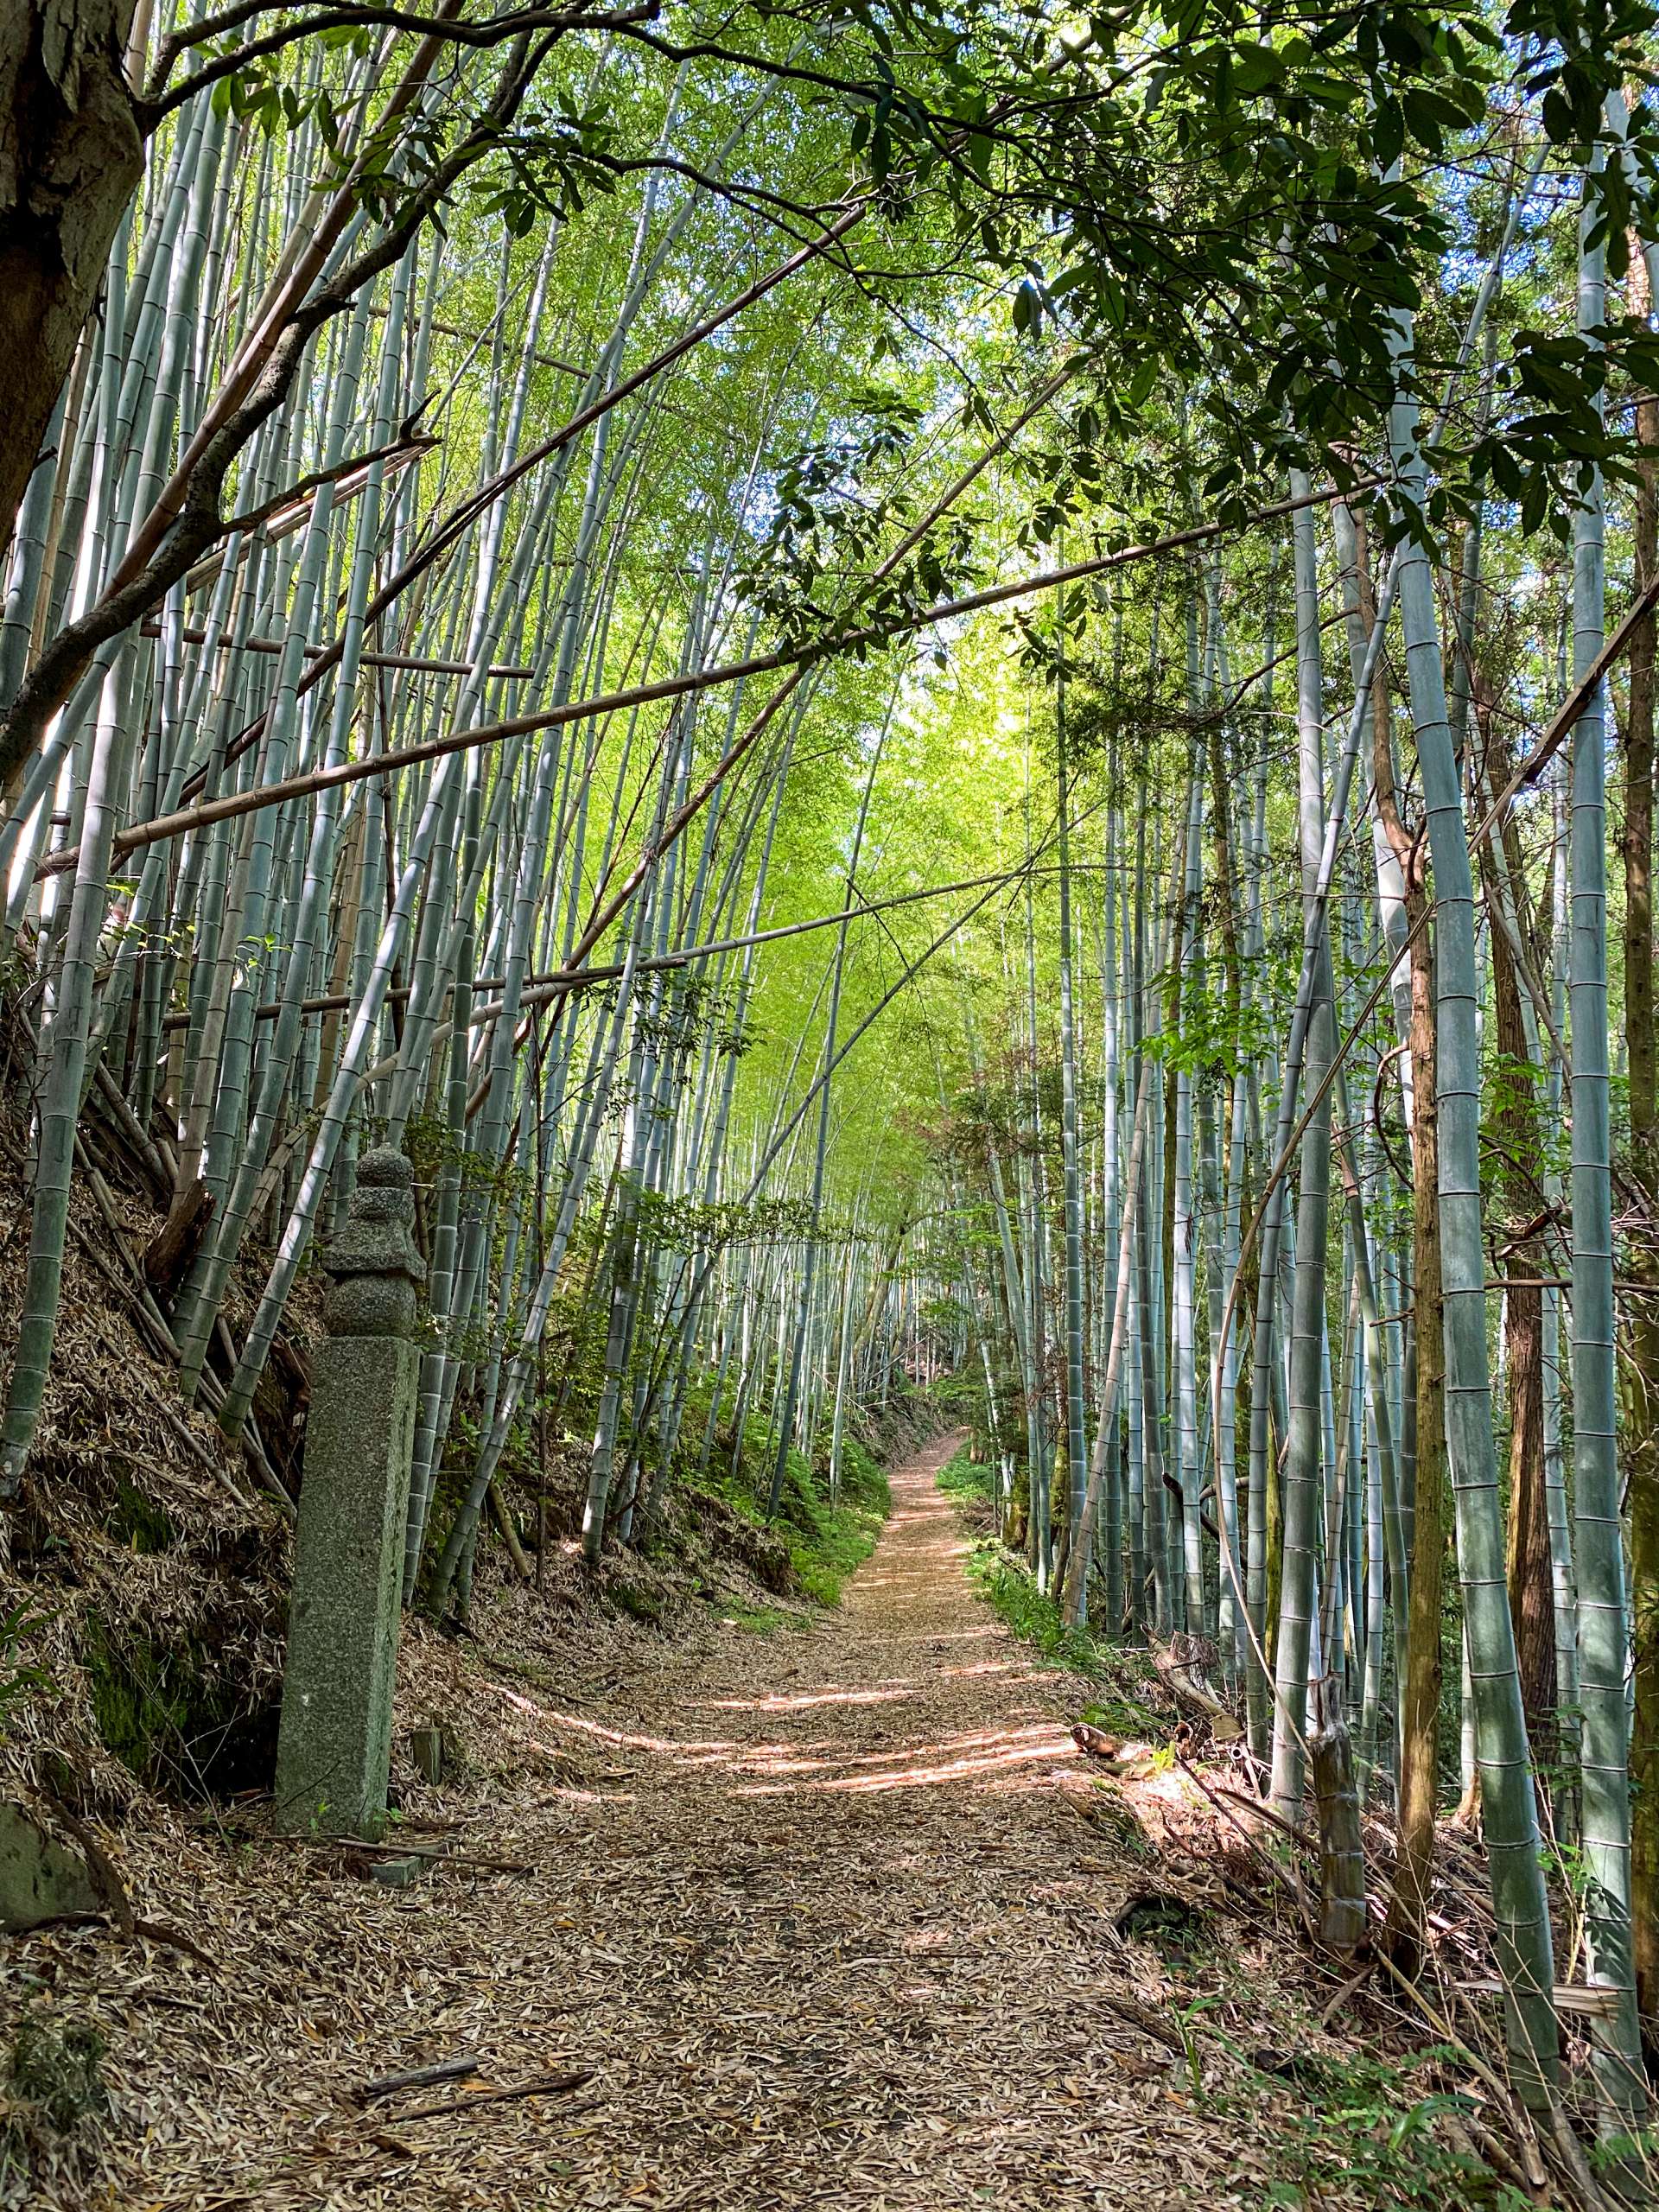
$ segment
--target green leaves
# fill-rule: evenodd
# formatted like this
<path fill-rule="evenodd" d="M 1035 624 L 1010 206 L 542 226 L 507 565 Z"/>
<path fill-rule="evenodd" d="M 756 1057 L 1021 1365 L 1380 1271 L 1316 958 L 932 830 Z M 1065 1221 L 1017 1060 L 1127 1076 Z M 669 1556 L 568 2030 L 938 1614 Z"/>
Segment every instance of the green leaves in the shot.
<path fill-rule="evenodd" d="M 339 146 L 338 118 L 332 92 L 326 84 L 302 92 L 284 73 L 285 56 L 251 61 L 245 67 L 217 80 L 211 95 L 216 112 L 250 124 L 268 137 L 284 137 L 296 132 L 314 121 L 325 148 L 334 153 Z M 361 53 L 367 33 L 353 31 L 346 41 L 336 36 L 334 44 L 349 43 L 353 52 Z"/>
<path fill-rule="evenodd" d="M 1011 304 L 1011 318 L 1014 330 L 1023 335 L 1033 334 L 1040 328 L 1043 309 L 1043 295 L 1039 284 L 1031 277 L 1026 277 L 1017 288 Z M 1073 272 L 1073 283 L 1081 281 L 1080 272 Z"/>
<path fill-rule="evenodd" d="M 502 135 L 498 156 L 474 189 L 486 212 L 500 217 L 512 237 L 527 237 L 543 218 L 563 222 L 582 210 L 590 194 L 610 195 L 616 189 L 615 156 L 619 131 L 611 114 L 601 106 L 579 107 L 571 95 L 563 92 L 550 106 L 531 108 L 518 123 Z"/>
<path fill-rule="evenodd" d="M 1235 95 L 1250 97 L 1283 81 L 1291 58 L 1287 52 L 1243 39 L 1221 54 L 1218 67 L 1225 69 L 1225 82 Z M 1307 51 L 1306 41 L 1300 42 L 1304 54 Z"/>
<path fill-rule="evenodd" d="M 744 596 L 770 619 L 790 643 L 831 642 L 838 616 L 855 608 L 861 626 L 921 609 L 963 588 L 972 572 L 970 524 L 960 515 L 945 516 L 877 586 L 869 578 L 902 533 L 914 505 L 903 473 L 923 414 L 918 403 L 892 389 L 869 388 L 863 396 L 865 419 L 858 429 L 804 449 L 779 468 L 771 480 L 772 514 L 765 535 L 741 575 Z M 982 401 L 971 418 L 994 422 Z M 897 480 L 883 489 L 882 476 L 891 469 Z"/>

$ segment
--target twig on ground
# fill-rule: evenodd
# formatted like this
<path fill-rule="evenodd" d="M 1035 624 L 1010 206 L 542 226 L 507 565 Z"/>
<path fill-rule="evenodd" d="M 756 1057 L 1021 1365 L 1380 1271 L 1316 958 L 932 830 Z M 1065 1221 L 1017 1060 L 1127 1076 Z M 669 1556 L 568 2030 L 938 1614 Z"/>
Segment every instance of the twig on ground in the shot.
<path fill-rule="evenodd" d="M 470 2055 L 375 2079 L 361 2085 L 350 2094 L 360 2105 L 411 2088 L 432 2086 L 440 2082 L 467 2078 L 478 2071 L 483 2061 L 476 2055 Z"/>
<path fill-rule="evenodd" d="M 110 1916 L 123 1935 L 130 1939 L 137 1929 L 133 1910 L 122 1879 L 93 1831 L 53 1790 L 42 1789 L 41 1796 L 56 1820 L 66 1828 L 85 1855 L 96 1891 L 103 1897 Z"/>
<path fill-rule="evenodd" d="M 467 2112 L 479 2107 L 547 2094 L 563 2094 L 582 2087 L 594 2077 L 595 2069 L 588 2069 L 560 2075 L 549 2074 L 495 2090 L 486 2090 L 412 2108 L 397 2115 L 399 2126 L 415 2120 Z"/>

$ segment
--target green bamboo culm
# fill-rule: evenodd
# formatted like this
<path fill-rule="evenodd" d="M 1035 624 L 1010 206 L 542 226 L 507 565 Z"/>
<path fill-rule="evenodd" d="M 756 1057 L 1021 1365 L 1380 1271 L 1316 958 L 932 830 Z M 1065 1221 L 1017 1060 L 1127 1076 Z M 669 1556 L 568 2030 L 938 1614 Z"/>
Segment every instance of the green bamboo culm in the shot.
<path fill-rule="evenodd" d="M 1425 502 L 1426 462 L 1419 438 L 1419 410 L 1407 384 L 1412 370 L 1413 321 L 1403 311 L 1390 318 L 1390 343 L 1399 380 L 1389 423 L 1390 450 L 1402 493 L 1412 503 L 1400 545 L 1396 588 L 1404 639 L 1408 698 L 1421 779 L 1435 896 L 1435 997 L 1447 1456 L 1454 1494 L 1458 1565 L 1473 1665 L 1478 1765 L 1511 2066 L 1518 2092 L 1529 2107 L 1544 2105 L 1558 2071 L 1559 2036 L 1553 2005 L 1554 1959 L 1529 1745 L 1506 1586 L 1505 1542 L 1487 1357 L 1480 1175 L 1480 1001 L 1476 955 L 1472 871 L 1463 815 L 1460 773 L 1451 738 L 1429 552 L 1414 522 Z"/>
<path fill-rule="evenodd" d="M 1056 730 L 1058 759 L 1058 950 L 1062 1095 L 1061 1106 L 1066 1402 L 1066 1545 L 1086 1554 L 1092 1545 L 1081 1533 L 1089 1477 L 1084 1393 L 1084 1208 L 1079 1157 L 1077 1048 L 1073 971 L 1073 941 L 1070 817 L 1071 794 L 1067 750 L 1065 683 L 1062 666 L 1056 694 Z M 1082 1609 L 1086 1611 L 1087 1556 L 1084 1557 Z"/>
<path fill-rule="evenodd" d="M 1595 2019 L 1596 2074 L 1607 2127 L 1639 2127 L 1648 2103 L 1637 2013 L 1630 1920 L 1630 1726 L 1625 1688 L 1630 1631 L 1619 1509 L 1607 992 L 1605 734 L 1600 686 L 1573 731 L 1568 847 L 1571 1147 L 1573 1457 L 1582 1721 L 1582 1806 L 1587 1980 L 1616 1995 L 1612 2016 Z M 1605 577 L 1600 471 L 1583 490 L 1573 531 L 1573 681 L 1586 678 L 1603 645 Z M 1598 238 L 1603 154 L 1598 147 L 1585 180 L 1580 236 L 1579 327 L 1595 344 L 1605 317 L 1605 241 Z"/>

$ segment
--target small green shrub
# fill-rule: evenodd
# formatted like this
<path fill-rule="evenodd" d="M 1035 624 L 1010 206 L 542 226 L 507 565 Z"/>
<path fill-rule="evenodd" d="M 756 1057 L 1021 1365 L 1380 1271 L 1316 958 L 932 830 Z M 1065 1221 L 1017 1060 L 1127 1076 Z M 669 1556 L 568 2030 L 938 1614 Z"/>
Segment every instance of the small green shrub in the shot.
<path fill-rule="evenodd" d="M 991 1535 L 975 1543 L 969 1564 L 969 1579 L 1018 1637 L 1036 1646 L 1044 1656 L 1082 1675 L 1103 1676 L 1109 1672 L 1105 1655 L 1086 1631 L 1067 1627 L 1053 1599 L 1038 1590 L 1028 1568 Z M 991 1467 L 972 1462 L 964 1448 L 950 1459 L 936 1476 L 936 1485 L 946 1495 L 969 1503 L 990 1503 L 994 1498 Z"/>
<path fill-rule="evenodd" d="M 60 2140 L 105 2113 L 109 2103 L 99 2066 L 106 2047 L 101 2033 L 89 2023 L 72 2022 L 60 2025 L 46 2015 L 30 2013 L 17 2028 L 0 2106 L 0 2201 L 29 2202 L 34 2154 L 56 2161 Z"/>
<path fill-rule="evenodd" d="M 60 2026 L 42 2016 L 25 2017 L 17 2031 L 10 2069 L 10 2086 L 16 2095 L 35 2107 L 38 2113 L 60 2133 L 68 2133 L 85 2118 L 104 2113 L 108 2104 L 99 2067 L 106 2047 L 102 2033 L 92 2024 L 72 2022 Z"/>
<path fill-rule="evenodd" d="M 1018 1637 L 1032 1644 L 1046 1658 L 1084 1677 L 1104 1680 L 1111 1678 L 1109 1657 L 1086 1630 L 1067 1626 L 1053 1599 L 1038 1591 L 1029 1572 L 995 1541 L 983 1541 L 975 1546 L 969 1567 L 971 1580 Z"/>
<path fill-rule="evenodd" d="M 957 1452 L 939 1471 L 937 1478 L 938 1487 L 950 1496 L 968 1500 L 977 1500 L 988 1505 L 994 1503 L 994 1470 L 988 1463 L 974 1463 L 964 1448 Z"/>
<path fill-rule="evenodd" d="M 1259 2202 L 1276 2208 L 1314 2208 L 1325 2199 L 1332 2177 L 1338 2174 L 1357 2202 L 1436 2212 L 1449 2205 L 1484 2209 L 1484 2212 L 1520 2212 L 1529 2201 L 1455 2139 L 1446 2140 L 1436 2128 L 1473 2109 L 1471 2100 L 1440 2092 L 1408 2101 L 1414 2085 L 1410 2078 L 1427 2057 L 1454 2054 L 1429 2052 L 1398 2065 L 1361 2056 L 1319 2062 L 1317 2082 L 1305 2064 L 1295 2069 L 1299 2094 L 1288 2098 L 1275 2075 L 1269 2101 L 1279 2126 L 1282 2176 L 1269 2183 Z"/>
<path fill-rule="evenodd" d="M 653 1592 L 626 1581 L 615 1581 L 609 1586 L 608 1595 L 622 1610 L 639 1621 L 654 1625 L 660 1622 L 663 1609 L 660 1599 Z"/>

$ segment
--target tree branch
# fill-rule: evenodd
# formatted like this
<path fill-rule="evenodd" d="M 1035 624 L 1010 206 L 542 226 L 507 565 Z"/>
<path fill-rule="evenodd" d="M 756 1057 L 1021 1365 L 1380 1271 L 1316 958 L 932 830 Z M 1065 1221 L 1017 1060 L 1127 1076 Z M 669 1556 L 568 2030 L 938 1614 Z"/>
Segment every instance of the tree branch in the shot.
<path fill-rule="evenodd" d="M 639 0 L 639 4 L 615 13 L 568 8 L 529 7 L 474 22 L 425 15 L 392 6 L 348 4 L 324 8 L 298 22 L 272 30 L 213 60 L 170 89 L 163 89 L 172 55 L 152 73 L 143 124 L 147 135 L 168 115 L 200 92 L 258 60 L 302 41 L 334 29 L 358 27 L 401 31 L 450 43 L 484 49 L 537 31 L 613 30 L 657 19 L 661 0 Z M 263 5 L 240 11 L 242 21 L 265 10 Z"/>

